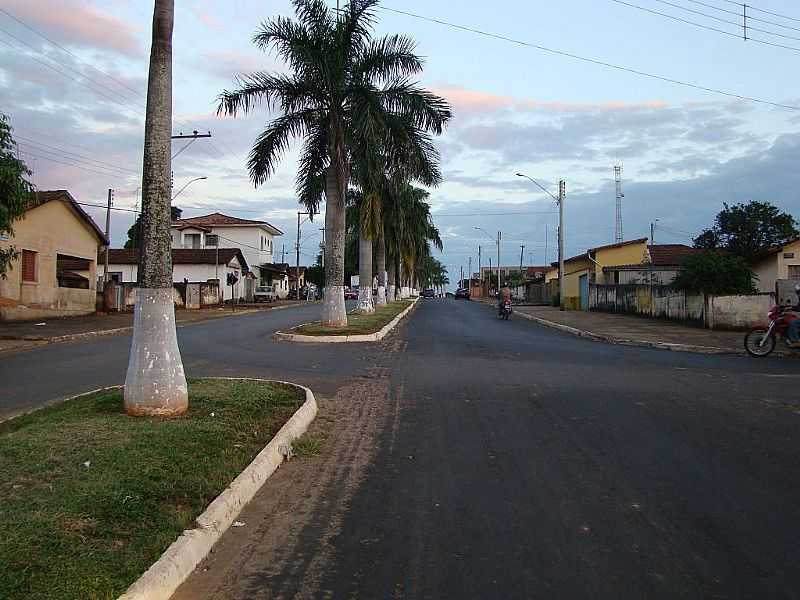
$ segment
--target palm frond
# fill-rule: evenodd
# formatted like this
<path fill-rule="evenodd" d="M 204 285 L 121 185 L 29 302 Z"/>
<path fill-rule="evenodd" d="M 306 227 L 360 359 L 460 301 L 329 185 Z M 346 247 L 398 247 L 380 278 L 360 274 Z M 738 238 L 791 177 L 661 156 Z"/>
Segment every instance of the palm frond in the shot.
<path fill-rule="evenodd" d="M 452 115 L 450 105 L 445 99 L 404 78 L 396 78 L 385 88 L 379 92 L 383 104 L 388 111 L 406 115 L 413 120 L 416 127 L 440 135 Z"/>
<path fill-rule="evenodd" d="M 417 74 L 423 70 L 424 61 L 414 53 L 416 45 L 410 38 L 400 35 L 391 35 L 375 40 L 371 40 L 363 49 L 357 58 L 353 67 L 353 72 L 355 80 L 374 81 L 383 81 Z"/>
<path fill-rule="evenodd" d="M 276 117 L 256 139 L 248 158 L 248 165 L 251 179 L 256 186 L 262 185 L 274 172 L 278 162 L 287 149 L 292 138 L 302 136 L 308 133 L 315 123 L 314 118 L 317 112 L 313 109 Z"/>
<path fill-rule="evenodd" d="M 317 114 L 309 126 L 309 133 L 306 137 L 298 162 L 298 168 L 296 178 L 296 189 L 299 201 L 311 213 L 319 212 L 319 208 L 324 191 L 325 181 L 325 170 L 328 166 L 328 150 L 329 140 L 328 129 L 321 115 Z"/>
<path fill-rule="evenodd" d="M 238 89 L 231 91 L 225 90 L 218 97 L 219 101 L 217 113 L 236 117 L 240 112 L 248 113 L 256 106 L 262 104 L 271 109 L 279 105 L 283 111 L 288 113 L 304 110 L 310 108 L 318 108 L 325 101 L 319 89 L 314 82 L 286 75 L 259 72 L 237 77 Z"/>

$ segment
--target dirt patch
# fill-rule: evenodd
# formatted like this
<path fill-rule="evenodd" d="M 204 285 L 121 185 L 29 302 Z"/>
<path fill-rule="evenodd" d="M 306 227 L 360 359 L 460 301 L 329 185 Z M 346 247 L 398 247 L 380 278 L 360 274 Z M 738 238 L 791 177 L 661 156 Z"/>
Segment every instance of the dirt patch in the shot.
<path fill-rule="evenodd" d="M 237 519 L 245 525 L 228 531 L 206 559 L 171 600 L 279 598 L 313 598 L 326 596 L 319 588 L 333 556 L 335 538 L 340 532 L 342 522 L 353 496 L 378 450 L 382 432 L 392 430 L 399 413 L 397 405 L 399 400 L 391 391 L 388 365 L 405 346 L 403 340 L 394 339 L 378 344 L 372 363 L 360 377 L 341 388 L 334 397 L 317 397 L 320 413 L 307 434 L 311 440 L 322 440 L 318 452 L 305 452 L 280 468 Z"/>

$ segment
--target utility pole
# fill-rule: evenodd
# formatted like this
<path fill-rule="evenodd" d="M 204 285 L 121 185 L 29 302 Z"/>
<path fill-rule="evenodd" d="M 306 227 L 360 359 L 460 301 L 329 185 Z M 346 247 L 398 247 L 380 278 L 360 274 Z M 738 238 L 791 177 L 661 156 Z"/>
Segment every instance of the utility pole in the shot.
<path fill-rule="evenodd" d="M 108 246 L 106 246 L 104 267 L 103 290 L 105 291 L 109 276 L 109 264 L 110 241 L 110 219 L 112 203 L 113 190 L 109 188 L 107 198 L 107 209 L 105 229 L 105 234 L 109 244 Z"/>
<path fill-rule="evenodd" d="M 468 276 L 469 282 L 468 287 L 467 285 L 471 295 L 472 287 L 472 279 L 471 262 L 472 258 L 473 257 L 469 256 L 468 261 Z"/>
<path fill-rule="evenodd" d="M 285 243 L 282 243 L 282 252 L 281 250 L 282 257 L 281 264 L 285 264 Z"/>
<path fill-rule="evenodd" d="M 460 281 L 459 279 L 460 286 L 461 288 L 465 287 L 463 285 L 464 280 L 463 275 L 463 265 L 461 265 L 460 268 Z"/>
<path fill-rule="evenodd" d="M 559 275 L 559 284 L 560 310 L 565 310 L 565 291 L 564 280 L 565 276 L 564 255 L 564 211 L 565 191 L 566 185 L 564 180 L 559 180 L 559 187 L 558 195 L 559 217 L 558 245 Z"/>
<path fill-rule="evenodd" d="M 655 232 L 655 223 L 651 221 L 650 228 L 650 242 L 651 248 L 652 248 L 655 242 L 654 238 Z"/>
<path fill-rule="evenodd" d="M 544 266 L 548 266 L 548 226 L 549 225 L 545 224 L 545 239 L 544 260 Z"/>
<path fill-rule="evenodd" d="M 497 233 L 497 290 L 499 295 L 501 285 L 500 276 L 500 253 L 501 233 L 499 230 Z"/>
<path fill-rule="evenodd" d="M 478 249 L 478 265 L 479 283 L 481 291 L 481 295 L 482 294 L 483 286 L 483 281 L 481 269 L 481 247 L 479 244 Z"/>
<path fill-rule="evenodd" d="M 622 199 L 624 198 L 624 194 L 622 190 L 622 176 L 623 168 L 621 164 L 614 166 L 615 180 L 616 215 L 615 232 L 615 243 L 619 243 L 623 242 L 623 232 Z"/>
<path fill-rule="evenodd" d="M 520 264 L 520 273 L 522 273 L 523 267 L 523 257 L 525 245 L 521 245 Z"/>
<path fill-rule="evenodd" d="M 299 294 L 299 271 L 300 249 L 301 220 L 300 222 L 301 213 L 298 211 L 297 220 L 297 231 L 296 254 L 296 278 L 297 300 L 300 301 Z"/>

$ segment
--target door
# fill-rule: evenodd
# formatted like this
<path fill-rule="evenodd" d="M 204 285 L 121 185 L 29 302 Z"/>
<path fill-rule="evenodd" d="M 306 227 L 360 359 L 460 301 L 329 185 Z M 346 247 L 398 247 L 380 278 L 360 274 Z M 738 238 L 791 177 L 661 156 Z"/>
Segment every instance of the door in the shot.
<path fill-rule="evenodd" d="M 589 305 L 589 293 L 588 274 L 584 274 L 579 277 L 580 299 L 580 310 L 588 311 Z"/>

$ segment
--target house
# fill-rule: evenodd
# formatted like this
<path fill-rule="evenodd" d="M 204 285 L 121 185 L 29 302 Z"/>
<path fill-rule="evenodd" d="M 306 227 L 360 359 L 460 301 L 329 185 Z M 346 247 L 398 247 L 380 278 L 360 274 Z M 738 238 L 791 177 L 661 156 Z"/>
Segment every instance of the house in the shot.
<path fill-rule="evenodd" d="M 613 280 L 609 281 L 603 271 L 603 267 L 607 266 L 625 264 L 643 264 L 648 258 L 647 237 L 633 240 L 591 248 L 583 253 L 565 260 L 564 284 L 565 292 L 565 307 L 574 310 L 589 310 L 589 283 L 613 283 Z"/>
<path fill-rule="evenodd" d="M 288 269 L 288 277 L 290 288 L 294 289 L 297 288 L 297 284 L 298 278 L 297 276 L 298 268 L 289 266 Z M 306 270 L 306 266 L 299 266 L 299 289 L 302 289 L 306 284 L 305 276 Z"/>
<path fill-rule="evenodd" d="M 14 246 L 19 253 L 18 258 L 10 263 L 6 279 L 0 279 L 0 320 L 21 320 L 89 314 L 95 312 L 96 298 L 96 260 L 98 248 L 108 244 L 106 237 L 89 215 L 85 212 L 67 190 L 38 191 L 24 215 L 13 223 L 14 237 L 0 241 L 0 247 Z"/>
<path fill-rule="evenodd" d="M 703 251 L 683 244 L 656 244 L 647 246 L 647 255 L 644 262 L 620 265 L 603 266 L 603 281 L 608 284 L 625 284 L 648 283 L 656 285 L 669 285 L 677 276 L 686 257 Z"/>
<path fill-rule="evenodd" d="M 778 280 L 796 280 L 800 284 L 800 237 L 784 245 L 771 248 L 757 255 L 752 263 L 753 270 L 758 279 L 756 284 L 760 292 L 775 292 Z"/>
<path fill-rule="evenodd" d="M 238 299 L 244 295 L 243 279 L 250 268 L 240 248 L 218 248 L 197 249 L 181 248 L 172 250 L 173 274 L 173 282 L 180 283 L 187 281 L 191 283 L 218 280 L 222 287 L 222 300 Z M 138 249 L 109 249 L 109 279 L 121 284 L 137 282 L 138 269 Z M 238 281 L 232 288 L 227 283 L 228 274 L 233 274 Z M 105 251 L 102 251 L 98 257 L 98 262 L 105 263 Z"/>
<path fill-rule="evenodd" d="M 173 249 L 212 249 L 217 246 L 240 249 L 249 269 L 256 278 L 258 285 L 274 285 L 279 298 L 288 295 L 289 284 L 287 271 L 279 265 L 274 265 L 274 237 L 283 235 L 282 231 L 265 221 L 244 219 L 216 212 L 206 215 L 181 219 L 173 222 L 171 226 L 172 244 Z"/>

